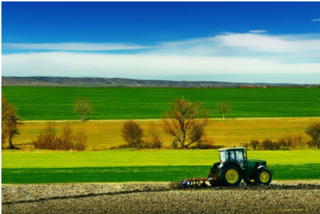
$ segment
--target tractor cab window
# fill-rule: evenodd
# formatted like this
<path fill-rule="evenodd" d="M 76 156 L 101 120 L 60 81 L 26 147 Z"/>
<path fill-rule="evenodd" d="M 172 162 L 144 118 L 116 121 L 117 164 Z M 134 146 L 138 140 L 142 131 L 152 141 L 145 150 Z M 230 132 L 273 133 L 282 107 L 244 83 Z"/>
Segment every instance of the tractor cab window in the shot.
<path fill-rule="evenodd" d="M 243 163 L 244 157 L 243 150 L 240 150 L 236 151 L 236 161 L 240 162 L 241 160 Z"/>
<path fill-rule="evenodd" d="M 228 156 L 227 157 L 228 152 L 226 151 L 221 151 L 220 154 L 220 160 L 221 162 L 225 162 L 227 160 Z"/>
<path fill-rule="evenodd" d="M 239 164 L 241 168 L 244 168 L 244 155 L 243 150 L 240 150 L 236 151 L 236 160 Z"/>
<path fill-rule="evenodd" d="M 231 161 L 235 161 L 236 160 L 235 155 L 235 151 L 229 151 L 229 160 Z"/>

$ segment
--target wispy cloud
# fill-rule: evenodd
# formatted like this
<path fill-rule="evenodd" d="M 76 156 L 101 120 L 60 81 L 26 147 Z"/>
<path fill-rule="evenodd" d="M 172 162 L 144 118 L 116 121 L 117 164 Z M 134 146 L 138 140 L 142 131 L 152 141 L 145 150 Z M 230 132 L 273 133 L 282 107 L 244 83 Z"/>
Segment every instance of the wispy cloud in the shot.
<path fill-rule="evenodd" d="M 311 21 L 320 21 L 320 19 L 314 19 Z"/>
<path fill-rule="evenodd" d="M 268 31 L 264 30 L 251 30 L 248 32 L 253 33 L 265 33 Z"/>
<path fill-rule="evenodd" d="M 253 74 L 266 73 L 302 73 L 306 71 L 309 73 L 319 73 L 320 67 L 320 63 L 301 63 L 291 64 L 283 63 L 273 60 L 248 58 L 228 57 L 219 57 L 201 56 L 197 57 L 191 56 L 173 56 L 141 54 L 126 55 L 106 54 L 80 53 L 54 52 L 48 52 L 46 53 L 38 53 L 10 54 L 2 56 L 2 70 L 4 76 L 20 76 L 26 73 L 36 76 L 45 76 L 49 74 L 56 76 L 99 76 L 112 77 L 136 74 L 137 75 L 175 75 L 216 74 L 249 73 Z"/>
<path fill-rule="evenodd" d="M 53 43 L 31 44 L 7 43 L 3 44 L 3 50 L 8 50 L 13 49 L 18 51 L 25 50 L 32 51 L 37 50 L 66 51 L 112 51 L 121 50 L 125 53 L 136 54 L 141 53 L 150 54 L 177 55 L 200 56 L 231 57 L 238 57 L 263 58 L 276 59 L 280 61 L 292 62 L 319 61 L 320 55 L 320 34 L 292 35 L 275 35 L 256 33 L 252 32 L 267 32 L 264 30 L 253 30 L 248 33 L 234 33 L 230 32 L 210 37 L 188 39 L 181 41 L 160 42 L 150 46 L 145 46 L 137 44 L 111 43 Z"/>
<path fill-rule="evenodd" d="M 100 51 L 121 50 L 129 50 L 140 49 L 151 48 L 149 47 L 132 44 L 114 43 L 39 43 L 41 44 L 33 43 L 4 43 L 2 48 L 13 49 L 19 49 L 40 50 L 57 50 L 78 51 Z"/>
<path fill-rule="evenodd" d="M 216 36 L 222 42 L 224 46 L 233 47 L 241 47 L 247 49 L 251 49 L 252 51 L 263 52 L 272 52 L 274 53 L 281 52 L 285 53 L 301 52 L 320 51 L 320 34 L 315 37 L 317 38 L 311 38 L 299 36 L 291 35 L 280 35 L 280 36 L 253 34 L 232 34 L 224 36 Z"/>
<path fill-rule="evenodd" d="M 303 75 L 305 72 L 310 74 L 319 75 L 320 67 L 320 34 L 282 35 L 277 35 L 250 33 L 227 33 L 209 37 L 188 39 L 181 41 L 160 42 L 150 47 L 133 44 L 103 43 L 69 43 L 47 44 L 3 44 L 8 48 L 34 50 L 32 49 L 49 50 L 58 50 L 53 52 L 34 52 L 2 54 L 2 75 L 7 76 L 49 76 L 83 76 L 108 77 L 152 75 L 156 76 L 165 75 L 204 75 L 227 74 L 259 74 L 280 73 L 288 75 L 293 74 Z M 87 52 L 71 52 L 80 50 L 92 51 L 103 50 L 136 50 L 115 54 L 111 52 L 107 53 Z"/>
<path fill-rule="evenodd" d="M 231 33 L 227 33 L 221 34 L 213 37 L 199 38 L 173 42 L 166 42 L 162 43 L 154 49 L 146 51 L 146 53 L 164 54 L 169 55 L 180 55 L 201 56 L 230 57 L 249 58 L 272 59 L 288 63 L 320 61 L 320 34 L 300 35 L 276 35 L 264 34 L 242 33 Z"/>

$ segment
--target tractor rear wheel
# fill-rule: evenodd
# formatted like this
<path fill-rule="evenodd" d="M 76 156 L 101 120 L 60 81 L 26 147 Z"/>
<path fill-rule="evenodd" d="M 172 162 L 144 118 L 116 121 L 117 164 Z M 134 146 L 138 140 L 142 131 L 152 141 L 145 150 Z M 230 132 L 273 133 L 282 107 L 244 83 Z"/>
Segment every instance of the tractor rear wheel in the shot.
<path fill-rule="evenodd" d="M 220 173 L 219 177 L 222 184 L 222 185 L 227 186 L 233 186 L 231 187 L 237 186 L 239 185 L 242 179 L 242 173 L 240 168 L 234 165 L 231 165 L 231 164 L 224 167 L 223 168 Z"/>
<path fill-rule="evenodd" d="M 259 169 L 255 177 L 255 182 L 256 184 L 269 185 L 272 179 L 272 175 L 270 171 L 268 169 L 262 168 L 264 169 Z"/>

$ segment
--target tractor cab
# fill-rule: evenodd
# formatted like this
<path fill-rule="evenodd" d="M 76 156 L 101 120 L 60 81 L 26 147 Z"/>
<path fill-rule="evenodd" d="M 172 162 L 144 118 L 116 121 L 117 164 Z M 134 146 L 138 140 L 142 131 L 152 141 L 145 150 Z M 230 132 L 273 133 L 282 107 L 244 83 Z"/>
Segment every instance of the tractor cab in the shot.
<path fill-rule="evenodd" d="M 247 158 L 247 150 L 243 147 L 233 147 L 235 148 L 221 149 L 219 150 L 220 156 L 220 164 L 219 168 L 221 168 L 226 164 L 232 163 L 236 164 L 243 170 L 247 169 L 246 168 Z"/>

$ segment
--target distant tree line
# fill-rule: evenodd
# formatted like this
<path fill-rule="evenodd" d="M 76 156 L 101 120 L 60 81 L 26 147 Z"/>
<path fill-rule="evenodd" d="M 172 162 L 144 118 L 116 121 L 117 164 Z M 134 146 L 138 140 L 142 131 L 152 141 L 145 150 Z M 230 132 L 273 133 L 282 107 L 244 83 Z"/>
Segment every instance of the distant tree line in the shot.
<path fill-rule="evenodd" d="M 242 146 L 248 149 L 255 150 L 281 150 L 298 149 L 315 148 L 320 149 L 320 140 L 319 142 L 320 134 L 320 122 L 315 122 L 306 128 L 305 133 L 311 137 L 311 140 L 305 140 L 305 138 L 300 134 L 294 136 L 290 136 L 284 137 L 276 141 L 273 141 L 269 139 L 266 139 L 262 141 L 256 140 L 251 140 L 251 142 L 247 143 L 242 143 Z"/>

